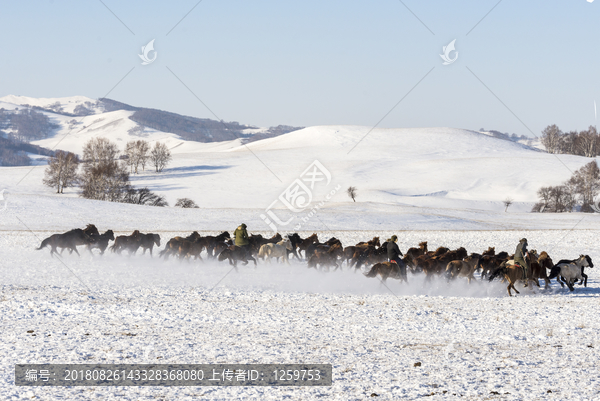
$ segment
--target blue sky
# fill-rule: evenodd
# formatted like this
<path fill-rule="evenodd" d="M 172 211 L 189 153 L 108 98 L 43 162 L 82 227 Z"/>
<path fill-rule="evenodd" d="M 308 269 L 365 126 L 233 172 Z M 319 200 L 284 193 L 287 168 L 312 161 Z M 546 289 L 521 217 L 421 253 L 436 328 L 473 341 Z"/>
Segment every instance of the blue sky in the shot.
<path fill-rule="evenodd" d="M 0 96 L 12 94 L 36 97 L 55 97 L 83 95 L 95 98 L 106 96 L 126 103 L 205 118 L 214 118 L 261 126 L 284 124 L 300 126 L 343 124 L 373 126 L 389 112 L 379 127 L 426 127 L 443 126 L 472 129 L 484 128 L 535 136 L 547 125 L 557 123 L 563 130 L 582 129 L 595 124 L 593 102 L 600 104 L 600 0 L 529 1 L 503 0 L 449 1 L 383 0 L 379 1 L 333 0 L 320 1 L 216 0 L 165 2 L 154 1 L 120 2 L 114 0 L 5 2 L 0 2 Z M 155 39 L 156 61 L 143 67 L 138 56 L 142 46 Z M 442 66 L 441 48 L 456 38 L 457 62 Z"/>

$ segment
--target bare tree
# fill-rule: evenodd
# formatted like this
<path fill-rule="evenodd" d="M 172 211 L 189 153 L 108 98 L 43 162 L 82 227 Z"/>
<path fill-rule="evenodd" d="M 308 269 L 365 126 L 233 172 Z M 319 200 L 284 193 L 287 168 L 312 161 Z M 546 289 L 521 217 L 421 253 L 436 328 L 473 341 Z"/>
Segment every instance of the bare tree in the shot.
<path fill-rule="evenodd" d="M 146 187 L 138 189 L 133 188 L 129 187 L 125 193 L 121 202 L 141 205 L 156 206 L 163 207 L 168 206 L 164 196 L 155 194 Z"/>
<path fill-rule="evenodd" d="M 130 174 L 134 172 L 134 167 L 136 164 L 136 158 L 135 141 L 128 141 L 125 147 L 124 153 L 126 157 L 126 162 L 127 164 L 130 168 Z"/>
<path fill-rule="evenodd" d="M 178 198 L 174 206 L 176 207 L 187 208 L 199 208 L 199 206 L 192 200 L 188 198 Z"/>
<path fill-rule="evenodd" d="M 595 127 L 592 126 L 591 125 L 587 131 L 581 131 L 578 136 L 578 149 L 580 154 L 586 157 L 593 157 L 597 156 L 598 134 Z"/>
<path fill-rule="evenodd" d="M 351 186 L 347 189 L 347 193 L 350 198 L 355 202 L 355 199 L 357 195 L 357 189 L 358 188 Z"/>
<path fill-rule="evenodd" d="M 91 138 L 88 142 L 86 142 L 83 148 L 83 156 L 84 168 L 92 168 L 115 160 L 118 158 L 119 152 L 117 145 L 111 142 L 107 138 L 101 137 Z"/>
<path fill-rule="evenodd" d="M 581 212 L 594 212 L 590 205 L 593 205 L 595 199 L 600 192 L 600 170 L 595 160 L 577 169 L 567 184 L 573 193 L 579 196 L 582 205 Z"/>
<path fill-rule="evenodd" d="M 59 150 L 49 159 L 48 166 L 45 171 L 45 176 L 43 183 L 46 185 L 57 189 L 57 193 L 63 193 L 64 188 L 75 186 L 78 182 L 78 177 L 77 172 L 79 161 L 78 156 L 71 152 L 67 152 Z"/>
<path fill-rule="evenodd" d="M 546 148 L 547 152 L 552 153 L 556 153 L 560 151 L 560 144 L 563 134 L 560 130 L 557 125 L 551 125 L 542 130 L 541 141 L 542 145 Z"/>
<path fill-rule="evenodd" d="M 161 172 L 167 166 L 171 159 L 171 155 L 170 151 L 166 145 L 166 144 L 160 142 L 156 142 L 155 145 L 150 154 L 150 160 L 155 167 L 156 172 Z"/>
<path fill-rule="evenodd" d="M 145 171 L 145 166 L 147 163 L 149 159 L 150 155 L 149 156 L 150 147 L 149 143 L 147 141 L 143 140 L 138 140 L 136 143 L 138 161 L 144 171 Z M 136 174 L 137 172 L 137 167 L 136 169 Z"/>
<path fill-rule="evenodd" d="M 129 141 L 126 145 L 125 150 L 125 154 L 127 157 L 127 164 L 130 168 L 130 173 L 135 172 L 137 175 L 139 166 L 141 165 L 144 171 L 149 158 L 149 153 L 150 147 L 147 141 L 141 140 L 137 140 L 135 141 Z"/>
<path fill-rule="evenodd" d="M 83 173 L 81 177 L 80 184 L 84 198 L 117 202 L 122 201 L 124 194 L 129 188 L 129 175 L 124 164 L 119 163 L 117 158 L 119 153 L 117 145 L 104 138 L 93 138 L 84 145 Z"/>
<path fill-rule="evenodd" d="M 513 203 L 513 199 L 509 197 L 507 197 L 503 202 L 505 206 L 505 212 L 507 212 L 508 207 L 512 205 Z"/>

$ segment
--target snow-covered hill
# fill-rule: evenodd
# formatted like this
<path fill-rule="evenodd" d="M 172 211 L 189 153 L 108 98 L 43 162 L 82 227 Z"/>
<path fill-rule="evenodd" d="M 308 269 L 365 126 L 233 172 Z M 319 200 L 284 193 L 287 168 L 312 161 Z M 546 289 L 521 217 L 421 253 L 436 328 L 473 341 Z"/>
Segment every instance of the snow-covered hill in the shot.
<path fill-rule="evenodd" d="M 108 112 L 96 109 L 99 113 L 79 118 L 43 111 L 58 127 L 49 138 L 33 142 L 38 145 L 81 153 L 84 143 L 95 137 L 106 137 L 123 149 L 128 141 L 135 139 L 166 142 L 173 155 L 172 163 L 160 174 L 149 169 L 131 177 L 136 188 L 145 186 L 165 196 L 172 206 L 177 198 L 190 197 L 203 208 L 214 210 L 236 210 L 261 224 L 269 206 L 283 222 L 292 218 L 298 222 L 315 204 L 326 210 L 345 210 L 344 227 L 356 216 L 352 210 L 360 210 L 361 217 L 370 216 L 360 226 L 369 230 L 369 224 L 397 225 L 398 215 L 411 215 L 410 224 L 420 222 L 434 230 L 438 216 L 446 216 L 439 220 L 440 227 L 469 228 L 532 227 L 545 228 L 552 225 L 547 222 L 533 223 L 519 216 L 530 211 L 540 187 L 559 184 L 591 159 L 570 155 L 551 155 L 521 143 L 500 139 L 481 132 L 450 128 L 374 129 L 356 126 L 315 126 L 246 144 L 239 140 L 205 143 L 184 140 L 178 135 L 142 127 L 129 118 L 134 111 L 120 110 Z M 2 168 L 1 188 L 18 198 L 35 194 L 38 200 L 25 203 L 32 208 L 37 201 L 47 204 L 79 196 L 76 189 L 67 190 L 63 196 L 42 185 L 44 165 L 35 167 Z M 315 160 L 329 176 L 327 183 L 313 182 L 302 211 L 293 210 L 280 197 Z M 0 99 L 0 106 L 29 104 L 47 107 L 57 102 L 65 109 L 91 101 L 84 97 L 43 99 L 7 96 Z M 358 189 L 357 204 L 353 203 L 344 192 L 350 185 Z M 509 197 L 516 201 L 505 214 L 502 201 Z M 509 215 L 511 221 L 503 226 L 489 225 L 490 221 L 502 221 Z M 564 228 L 579 217 L 568 218 Z M 115 205 L 124 211 L 129 206 Z M 547 217 L 537 216 L 539 222 Z M 430 216 L 423 220 L 417 216 Z"/>
<path fill-rule="evenodd" d="M 36 106 L 45 109 L 50 109 L 54 108 L 58 111 L 69 113 L 74 113 L 77 106 L 83 106 L 95 113 L 101 113 L 103 110 L 99 107 L 95 107 L 96 100 L 83 96 L 76 96 L 57 98 L 36 98 L 24 96 L 12 95 L 8 95 L 0 98 L 0 107 L 3 107 L 7 109 L 13 109 L 10 105 L 27 106 Z M 3 106 L 1 103 L 6 103 Z"/>

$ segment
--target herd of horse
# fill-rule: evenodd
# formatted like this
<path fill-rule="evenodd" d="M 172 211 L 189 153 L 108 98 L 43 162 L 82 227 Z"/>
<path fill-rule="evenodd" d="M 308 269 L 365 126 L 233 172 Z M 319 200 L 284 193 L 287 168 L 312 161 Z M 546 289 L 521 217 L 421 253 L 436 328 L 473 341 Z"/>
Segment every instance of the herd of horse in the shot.
<path fill-rule="evenodd" d="M 240 247 L 235 245 L 228 232 L 213 236 L 202 236 L 196 230 L 186 237 L 177 236 L 170 239 L 159 253 L 160 258 L 176 257 L 181 260 L 203 260 L 201 254 L 210 259 L 216 259 L 221 262 L 227 260 L 237 271 L 237 263 L 241 261 L 245 265 L 252 261 L 257 267 L 257 258 L 269 263 L 274 259 L 289 264 L 290 257 L 305 261 L 308 267 L 322 270 L 341 269 L 344 265 L 356 271 L 365 267 L 365 277 L 380 277 L 383 284 L 389 277 L 408 283 L 408 274 L 425 274 L 425 284 L 437 276 L 443 276 L 449 281 L 463 276 L 470 284 L 476 272 L 480 271 L 480 279 L 491 281 L 500 278 L 506 281 L 508 294 L 512 296 L 511 289 L 519 293 L 513 284 L 522 280 L 532 291 L 534 285 L 540 287 L 539 280 L 544 280 L 546 290 L 554 277 L 563 288 L 566 284 L 571 292 L 577 282 L 586 286 L 588 276 L 584 273 L 585 267 L 593 268 L 593 263 L 589 255 L 581 255 L 573 260 L 561 260 L 555 265 L 547 252 L 528 251 L 526 255 L 527 269 L 514 262 L 514 257 L 503 251 L 497 254 L 492 246 L 481 253 L 468 253 L 464 247 L 453 250 L 443 247 L 429 252 L 426 242 L 421 242 L 418 247 L 408 249 L 400 264 L 387 260 L 387 242 L 381 243 L 379 237 L 353 245 L 344 247 L 339 239 L 333 237 L 321 243 L 316 233 L 303 239 L 297 233 L 289 234 L 284 238 L 278 233 L 268 239 L 259 234 L 249 235 L 247 247 Z M 111 229 L 101 235 L 95 225 L 89 224 L 83 229 L 77 228 L 61 234 L 54 234 L 43 240 L 38 250 L 49 247 L 51 254 L 62 252 L 66 249 L 79 255 L 76 246 L 86 246 L 90 254 L 95 249 L 99 249 L 101 256 L 107 250 L 120 254 L 124 251 L 133 256 L 141 247 L 144 255 L 148 250 L 152 257 L 154 246 L 161 247 L 160 234 L 134 232 L 130 235 L 115 236 Z M 109 248 L 109 241 L 115 242 Z"/>

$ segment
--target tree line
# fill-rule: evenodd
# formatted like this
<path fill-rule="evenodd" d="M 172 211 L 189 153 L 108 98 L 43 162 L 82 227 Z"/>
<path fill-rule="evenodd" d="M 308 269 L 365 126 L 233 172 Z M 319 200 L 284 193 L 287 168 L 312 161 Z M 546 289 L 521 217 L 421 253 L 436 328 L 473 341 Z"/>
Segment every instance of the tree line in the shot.
<path fill-rule="evenodd" d="M 132 186 L 129 179 L 130 171 L 137 173 L 140 166 L 144 170 L 147 163 L 154 166 L 156 172 L 161 173 L 171 160 L 171 154 L 166 144 L 157 141 L 152 149 L 147 141 L 140 140 L 128 142 L 122 155 L 116 144 L 103 137 L 97 137 L 85 142 L 82 159 L 72 152 L 58 151 L 50 157 L 48 165 L 45 171 L 44 184 L 55 189 L 59 193 L 63 193 L 64 188 L 77 187 L 81 188 L 81 196 L 88 199 L 158 206 L 169 206 L 163 196 L 155 194 L 147 188 L 141 188 L 137 189 Z"/>
<path fill-rule="evenodd" d="M 595 160 L 590 162 L 574 172 L 570 179 L 565 182 L 561 185 L 544 187 L 540 188 L 537 193 L 539 200 L 533 207 L 532 212 L 551 212 L 555 213 L 564 212 L 570 212 L 576 210 L 589 213 L 594 212 L 594 200 L 600 193 L 600 170 Z"/>
<path fill-rule="evenodd" d="M 543 130 L 540 140 L 547 152 L 555 154 L 559 153 L 577 155 L 587 157 L 595 157 L 600 155 L 600 139 L 596 127 L 590 126 L 587 130 L 577 131 L 575 130 L 564 133 L 557 125 L 550 125 Z"/>

